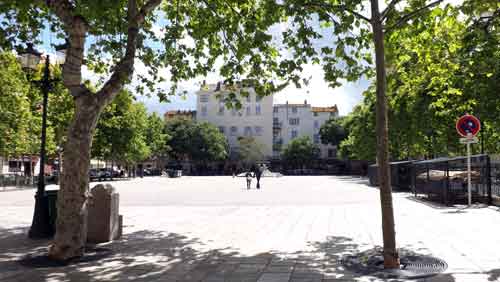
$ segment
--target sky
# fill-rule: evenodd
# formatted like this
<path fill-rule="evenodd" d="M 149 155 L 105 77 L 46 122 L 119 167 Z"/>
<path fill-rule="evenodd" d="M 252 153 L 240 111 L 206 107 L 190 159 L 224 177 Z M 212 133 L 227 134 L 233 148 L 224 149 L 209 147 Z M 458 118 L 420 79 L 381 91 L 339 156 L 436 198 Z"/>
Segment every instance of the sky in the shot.
<path fill-rule="evenodd" d="M 303 103 L 305 99 L 310 104 L 314 106 L 328 106 L 337 105 L 339 110 L 340 115 L 345 115 L 352 111 L 353 107 L 362 101 L 362 93 L 366 90 L 370 83 L 365 77 L 355 82 L 342 82 L 341 86 L 333 89 L 328 86 L 327 82 L 323 79 L 324 73 L 321 66 L 309 64 L 304 66 L 303 77 L 311 77 L 310 83 L 300 89 L 295 88 L 292 84 L 280 92 L 274 95 L 274 103 L 286 103 L 287 100 L 291 103 Z M 196 92 L 199 88 L 203 80 L 210 84 L 214 84 L 224 79 L 215 72 L 211 72 L 205 77 L 199 77 L 186 81 L 180 83 L 180 91 L 186 90 L 188 95 L 171 97 L 170 102 L 166 103 L 160 103 L 157 97 L 138 96 L 137 100 L 143 102 L 147 108 L 149 112 L 156 112 L 162 115 L 165 111 L 172 110 L 194 110 L 196 107 Z M 56 41 L 47 29 L 42 35 L 44 44 L 38 48 L 41 50 L 49 50 L 48 53 L 53 53 L 53 48 L 49 46 Z M 84 79 L 89 79 L 92 81 L 97 81 L 98 77 L 84 68 L 83 73 Z M 286 26 L 279 25 L 269 31 L 272 35 L 278 37 Z M 146 73 L 146 68 L 138 62 L 135 66 L 135 73 Z M 445 0 L 443 4 L 450 3 L 454 5 L 462 3 L 464 0 Z M 380 0 L 381 10 L 385 8 L 385 1 Z M 165 91 L 168 92 L 168 88 L 165 83 Z M 132 85 L 136 82 L 132 81 Z"/>

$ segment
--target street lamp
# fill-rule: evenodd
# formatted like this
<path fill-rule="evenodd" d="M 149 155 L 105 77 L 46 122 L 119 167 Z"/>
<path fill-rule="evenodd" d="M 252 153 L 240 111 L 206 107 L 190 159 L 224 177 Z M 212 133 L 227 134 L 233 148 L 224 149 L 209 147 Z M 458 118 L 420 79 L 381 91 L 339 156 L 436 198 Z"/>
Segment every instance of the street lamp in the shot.
<path fill-rule="evenodd" d="M 37 189 L 35 196 L 35 206 L 32 224 L 28 234 L 29 238 L 48 238 L 54 235 L 54 231 L 50 223 L 48 202 L 48 198 L 45 192 L 45 172 L 46 138 L 47 116 L 48 92 L 50 91 L 51 85 L 56 81 L 50 79 L 50 59 L 49 55 L 46 55 L 43 77 L 41 81 L 32 81 L 40 84 L 41 86 L 43 96 L 42 109 L 42 122 L 41 135 L 40 158 L 40 166 Z M 31 70 L 36 70 L 36 69 L 42 58 L 41 53 L 37 51 L 33 48 L 33 44 L 28 43 L 26 49 L 18 55 L 23 68 L 28 70 L 28 78 Z"/>

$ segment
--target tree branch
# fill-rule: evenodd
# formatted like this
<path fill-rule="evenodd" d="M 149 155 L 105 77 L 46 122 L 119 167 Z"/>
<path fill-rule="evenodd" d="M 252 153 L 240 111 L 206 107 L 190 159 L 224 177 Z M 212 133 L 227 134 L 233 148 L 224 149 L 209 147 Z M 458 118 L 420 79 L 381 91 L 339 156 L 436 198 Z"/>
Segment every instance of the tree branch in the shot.
<path fill-rule="evenodd" d="M 483 29 L 484 28 L 486 32 L 492 23 L 494 19 L 500 16 L 500 9 L 498 9 L 490 16 L 483 16 L 481 17 L 477 20 L 474 23 L 475 26 L 479 25 L 482 23 L 484 23 Z"/>
<path fill-rule="evenodd" d="M 304 3 L 304 6 L 313 6 L 323 8 L 330 11 L 333 10 L 338 9 L 349 12 L 350 13 L 356 17 L 360 19 L 364 20 L 370 23 L 371 21 L 371 19 L 362 15 L 359 13 L 349 8 L 348 8 L 344 5 L 333 5 L 326 3 L 316 3 L 311 2 L 307 3 Z"/>
<path fill-rule="evenodd" d="M 155 9 L 161 2 L 161 0 L 149 0 L 138 12 L 137 5 L 137 0 L 128 0 L 128 10 L 127 14 L 128 20 L 128 25 L 127 38 L 126 51 L 124 56 L 116 66 L 113 73 L 109 79 L 96 94 L 100 102 L 105 105 L 109 103 L 114 97 L 132 77 L 134 69 L 134 63 L 137 46 L 137 41 L 139 34 L 139 29 L 148 13 Z"/>
<path fill-rule="evenodd" d="M 85 38 L 88 29 L 88 25 L 85 19 L 81 16 L 75 14 L 75 7 L 67 0 L 46 0 L 45 3 L 55 14 L 63 24 L 64 29 L 68 35 L 69 46 L 66 55 L 65 62 L 63 66 L 63 83 L 68 89 L 71 95 L 75 97 L 90 92 L 81 82 L 82 80 L 81 67 L 83 63 Z"/>
<path fill-rule="evenodd" d="M 135 20 L 139 26 L 140 25 L 144 22 L 146 16 L 159 5 L 163 1 L 161 0 L 150 0 L 146 2 L 140 10 L 135 17 Z"/>
<path fill-rule="evenodd" d="M 355 12 L 355 11 L 348 8 L 343 5 L 339 5 L 339 9 L 340 8 L 344 10 L 349 12 L 355 16 L 368 22 L 371 22 L 371 19 L 360 14 L 361 13 Z"/>
<path fill-rule="evenodd" d="M 416 10 L 400 18 L 396 23 L 385 29 L 385 32 L 387 32 L 399 26 L 408 20 L 417 15 L 423 11 L 427 9 L 437 5 L 444 1 L 442 0 L 438 0 L 433 2 L 432 2 L 427 5 Z"/>
<path fill-rule="evenodd" d="M 87 23 L 82 17 L 74 16 L 69 31 L 69 43 L 63 68 L 63 82 L 70 92 L 71 95 L 75 97 L 88 92 L 87 87 L 82 84 L 82 72 L 81 68 L 83 63 L 84 55 L 84 48 L 87 29 Z"/>
<path fill-rule="evenodd" d="M 58 18 L 62 21 L 66 28 L 72 27 L 71 26 L 75 7 L 67 0 L 46 0 L 45 3 L 48 7 L 54 11 Z M 44 0 L 40 0 L 41 3 Z"/>
<path fill-rule="evenodd" d="M 384 11 L 382 11 L 381 15 L 381 19 L 383 22 L 388 15 L 394 8 L 397 3 L 402 0 L 392 0 L 388 5 Z"/>

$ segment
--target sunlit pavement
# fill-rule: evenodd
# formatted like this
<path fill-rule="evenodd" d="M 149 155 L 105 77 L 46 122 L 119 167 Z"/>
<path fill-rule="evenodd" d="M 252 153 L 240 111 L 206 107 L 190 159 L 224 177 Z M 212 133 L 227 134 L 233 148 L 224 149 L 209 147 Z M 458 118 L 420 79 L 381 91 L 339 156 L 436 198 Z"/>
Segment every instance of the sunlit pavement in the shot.
<path fill-rule="evenodd" d="M 364 277 L 345 271 L 338 261 L 342 255 L 365 250 L 382 244 L 380 206 L 377 189 L 367 186 L 365 180 L 359 178 L 326 176 L 262 178 L 262 189 L 246 190 L 245 178 L 219 177 L 191 177 L 173 178 L 157 177 L 112 182 L 120 195 L 120 212 L 124 217 L 124 235 L 122 239 L 104 246 L 113 250 L 112 255 L 103 259 L 64 267 L 36 269 L 20 266 L 15 260 L 39 248 L 46 248 L 48 241 L 27 240 L 26 233 L 32 218 L 34 189 L 0 192 L 0 281 L 263 281 L 379 281 L 372 277 Z M 400 248 L 438 257 L 446 261 L 449 267 L 445 274 L 431 278 L 424 281 L 499 281 L 500 273 L 500 213 L 498 208 L 478 206 L 468 209 L 462 209 L 432 205 L 424 201 L 416 201 L 409 193 L 394 193 L 397 239 Z"/>

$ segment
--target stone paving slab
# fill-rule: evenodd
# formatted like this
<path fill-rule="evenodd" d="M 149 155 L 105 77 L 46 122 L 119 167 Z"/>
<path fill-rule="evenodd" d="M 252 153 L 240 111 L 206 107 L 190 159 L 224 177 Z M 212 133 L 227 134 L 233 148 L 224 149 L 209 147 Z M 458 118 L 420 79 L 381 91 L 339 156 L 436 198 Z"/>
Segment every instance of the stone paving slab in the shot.
<path fill-rule="evenodd" d="M 275 281 L 384 281 L 347 272 L 338 262 L 342 255 L 362 251 L 381 244 L 380 212 L 378 190 L 365 185 L 366 180 L 357 178 L 320 176 L 316 177 L 300 177 L 264 178 L 263 190 L 242 190 L 240 178 L 222 177 L 185 177 L 174 179 L 156 177 L 117 182 L 113 182 L 120 194 L 120 213 L 124 215 L 124 234 L 123 239 L 104 246 L 113 249 L 112 255 L 100 261 L 59 268 L 34 269 L 21 266 L 14 261 L 26 254 L 48 246 L 49 241 L 33 241 L 26 238 L 27 227 L 31 224 L 34 190 L 0 191 L 0 281 L 85 281 L 136 282 L 205 281 L 209 282 L 232 281 L 270 282 Z M 406 193 L 394 193 L 397 237 L 399 247 L 444 259 L 449 265 L 447 272 L 436 277 L 412 281 L 446 282 L 457 281 L 500 281 L 500 213 L 498 208 L 478 206 L 468 209 L 456 207 L 443 207 L 416 200 Z"/>

